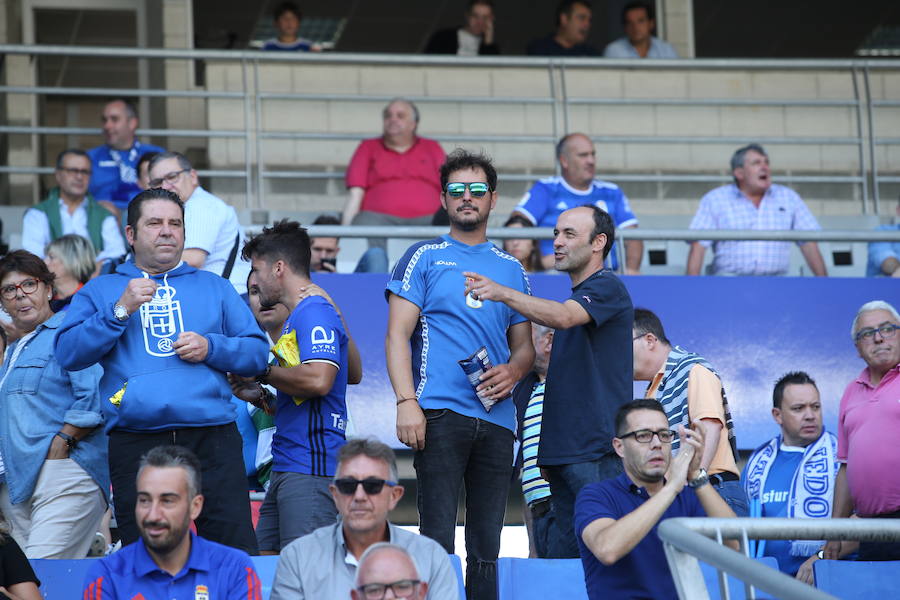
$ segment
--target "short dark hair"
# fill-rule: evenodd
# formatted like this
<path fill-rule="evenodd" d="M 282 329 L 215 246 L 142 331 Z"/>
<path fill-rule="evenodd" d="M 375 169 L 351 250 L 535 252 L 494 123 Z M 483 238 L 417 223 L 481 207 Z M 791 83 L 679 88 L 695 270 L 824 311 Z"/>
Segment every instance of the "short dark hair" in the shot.
<path fill-rule="evenodd" d="M 603 259 L 606 259 L 615 240 L 615 225 L 610 215 L 604 210 L 593 204 L 585 204 L 581 206 L 592 209 L 594 226 L 590 236 L 590 242 L 602 233 L 606 235 L 607 241 L 603 251 Z"/>
<path fill-rule="evenodd" d="M 447 185 L 450 173 L 463 170 L 480 168 L 486 174 L 487 182 L 490 191 L 495 191 L 497 182 L 497 173 L 490 158 L 482 152 L 477 154 L 471 153 L 466 150 L 461 148 L 457 148 L 448 156 L 440 169 L 441 191 L 445 190 Z"/>
<path fill-rule="evenodd" d="M 181 468 L 185 470 L 187 476 L 188 492 L 191 499 L 202 492 L 201 465 L 195 454 L 185 447 L 174 445 L 161 445 L 153 448 L 141 457 L 137 477 L 140 477 L 141 472 L 147 467 L 162 468 Z"/>
<path fill-rule="evenodd" d="M 655 17 L 654 10 L 650 3 L 640 0 L 634 0 L 626 3 L 622 10 L 621 17 L 623 25 L 625 22 L 627 13 L 636 9 L 643 9 L 646 13 L 648 20 L 653 20 Z"/>
<path fill-rule="evenodd" d="M 34 278 L 51 286 L 55 276 L 48 268 L 43 259 L 25 250 L 19 250 L 15 250 L 5 255 L 0 261 L 0 281 L 9 274 L 15 272 L 19 272 Z"/>
<path fill-rule="evenodd" d="M 668 345 L 672 345 L 667 338 L 662 324 L 657 315 L 648 309 L 635 307 L 634 312 L 634 323 L 633 328 L 636 335 L 643 335 L 651 332 L 656 338 Z"/>
<path fill-rule="evenodd" d="M 178 205 L 181 211 L 182 219 L 184 218 L 184 204 L 176 193 L 162 188 L 152 188 L 139 193 L 129 202 L 127 210 L 127 225 L 135 229 L 142 214 L 142 206 L 144 202 L 154 200 L 165 200 L 170 201 Z"/>
<path fill-rule="evenodd" d="M 564 15 L 570 16 L 574 9 L 575 5 L 579 4 L 584 6 L 590 10 L 592 10 L 592 6 L 589 0 L 561 0 L 557 7 L 556 14 L 556 24 L 558 28 L 561 24 L 561 17 Z"/>
<path fill-rule="evenodd" d="M 484 5 L 489 7 L 493 10 L 495 9 L 493 0 L 470 0 L 467 5 L 466 13 L 471 12 L 472 8 L 477 5 Z"/>
<path fill-rule="evenodd" d="M 69 155 L 73 155 L 78 156 L 85 158 L 90 162 L 90 156 L 83 150 L 75 148 L 70 148 L 62 151 L 57 155 L 56 164 L 56 169 L 61 169 L 63 165 L 64 158 Z"/>
<path fill-rule="evenodd" d="M 140 169 L 143 164 L 148 164 L 148 173 L 149 171 L 150 165 L 152 162 L 160 153 L 156 152 L 145 152 L 139 159 L 136 166 L 136 172 L 139 173 Z"/>
<path fill-rule="evenodd" d="M 818 390 L 815 382 L 810 375 L 803 371 L 794 371 L 783 375 L 776 383 L 773 392 L 773 407 L 780 409 L 783 400 L 784 388 L 788 385 L 794 384 L 798 385 L 809 384 L 813 385 Z"/>
<path fill-rule="evenodd" d="M 251 260 L 254 256 L 268 261 L 283 260 L 297 274 L 309 278 L 311 253 L 310 246 L 310 239 L 306 229 L 301 226 L 299 222 L 282 219 L 270 227 L 264 227 L 261 233 L 254 236 L 246 242 L 242 250 L 242 259 Z"/>
<path fill-rule="evenodd" d="M 615 417 L 615 428 L 617 437 L 622 435 L 627 432 L 624 430 L 627 423 L 627 418 L 630 413 L 639 410 L 650 410 L 657 411 L 666 416 L 666 414 L 660 402 L 654 399 L 644 398 L 640 398 L 628 402 L 620 406 Z"/>
<path fill-rule="evenodd" d="M 138 118 L 138 112 L 136 106 L 133 101 L 120 97 L 117 97 L 108 99 L 105 105 L 117 102 L 121 102 L 124 106 L 126 114 L 128 118 Z"/>
<path fill-rule="evenodd" d="M 372 437 L 366 438 L 351 438 L 340 449 L 338 453 L 338 471 L 341 465 L 358 456 L 363 455 L 375 460 L 379 460 L 387 464 L 389 468 L 390 477 L 395 481 L 399 481 L 399 475 L 396 460 L 396 455 L 391 447 Z"/>
<path fill-rule="evenodd" d="M 322 214 L 315 219 L 312 224 L 315 225 L 340 225 L 341 221 L 338 217 L 332 214 Z"/>
<path fill-rule="evenodd" d="M 277 6 L 273 12 L 273 20 L 278 20 L 284 13 L 289 12 L 293 13 L 297 18 L 298 20 L 302 20 L 302 13 L 297 5 L 292 2 L 283 2 Z"/>

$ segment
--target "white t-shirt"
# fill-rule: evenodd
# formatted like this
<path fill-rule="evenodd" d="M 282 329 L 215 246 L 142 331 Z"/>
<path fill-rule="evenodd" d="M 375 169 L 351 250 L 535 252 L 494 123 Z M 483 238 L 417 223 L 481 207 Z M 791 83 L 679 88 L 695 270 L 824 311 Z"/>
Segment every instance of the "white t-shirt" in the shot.
<path fill-rule="evenodd" d="M 250 271 L 250 263 L 241 258 L 241 252 L 245 239 L 245 235 L 239 223 L 235 209 L 201 187 L 197 187 L 185 204 L 185 249 L 199 249 L 205 251 L 207 255 L 203 269 L 221 276 L 236 242 L 238 243 L 236 255 L 229 280 L 240 295 L 247 292 L 246 282 Z"/>
<path fill-rule="evenodd" d="M 473 35 L 462 28 L 457 30 L 458 34 L 458 48 L 457 55 L 464 56 L 478 56 L 481 42 L 481 37 Z"/>

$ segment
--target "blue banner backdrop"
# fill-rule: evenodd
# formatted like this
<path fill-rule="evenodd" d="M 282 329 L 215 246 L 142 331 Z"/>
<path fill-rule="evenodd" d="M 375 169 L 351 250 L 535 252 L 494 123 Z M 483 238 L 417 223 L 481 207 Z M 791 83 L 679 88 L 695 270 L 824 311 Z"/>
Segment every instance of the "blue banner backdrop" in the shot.
<path fill-rule="evenodd" d="M 771 395 L 774 382 L 787 371 L 805 370 L 817 381 L 823 404 L 826 428 L 834 432 L 840 398 L 847 383 L 857 376 L 865 364 L 859 357 L 850 337 L 851 323 L 860 305 L 878 298 L 898 306 L 900 284 L 890 279 L 790 278 L 740 278 L 637 276 L 623 278 L 636 307 L 646 307 L 659 314 L 671 342 L 706 357 L 722 376 L 732 410 L 739 448 L 751 450 L 778 432 L 771 415 Z M 364 372 L 362 384 L 349 387 L 348 400 L 353 425 L 350 434 L 372 435 L 396 447 L 394 397 L 385 365 L 384 338 L 387 320 L 387 304 L 383 295 L 387 274 L 315 275 L 313 280 L 327 290 L 341 308 L 362 355 Z M 561 301 L 569 297 L 569 279 L 565 275 L 533 275 L 531 279 L 534 295 Z M 644 382 L 635 382 L 635 397 L 643 395 Z M 461 277 L 460 294 L 464 285 Z"/>

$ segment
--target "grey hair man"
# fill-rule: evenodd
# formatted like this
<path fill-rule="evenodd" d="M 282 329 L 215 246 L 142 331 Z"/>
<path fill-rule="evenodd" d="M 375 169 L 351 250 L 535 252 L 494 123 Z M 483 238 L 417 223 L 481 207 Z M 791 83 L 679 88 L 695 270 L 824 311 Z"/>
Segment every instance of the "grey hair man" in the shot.
<path fill-rule="evenodd" d="M 749 144 L 735 151 L 730 162 L 734 183 L 713 189 L 701 198 L 699 208 L 689 227 L 695 230 L 737 229 L 742 230 L 820 230 L 820 226 L 799 195 L 791 189 L 772 182 L 768 155 L 759 144 Z M 692 241 L 687 263 L 687 275 L 699 275 L 702 266 L 706 249 L 712 245 L 715 256 L 712 265 L 712 274 L 745 275 L 785 275 L 790 267 L 790 246 L 788 242 L 770 241 L 701 241 Z M 811 271 L 817 276 L 827 276 L 827 270 L 816 242 L 799 242 L 799 247 Z"/>
<path fill-rule="evenodd" d="M 837 458 L 841 465 L 836 479 L 832 518 L 847 518 L 854 512 L 863 518 L 900 518 L 900 452 L 885 451 L 885 441 L 896 437 L 896 424 L 900 416 L 900 362 L 900 316 L 894 306 L 880 299 L 862 305 L 854 319 L 850 332 L 857 351 L 866 364 L 859 376 L 848 384 L 841 400 L 838 421 L 838 437 Z M 859 560 L 900 560 L 900 542 L 870 543 L 860 543 Z M 846 542 L 832 541 L 825 546 L 824 558 L 838 558 Z"/>
<path fill-rule="evenodd" d="M 388 541 L 406 550 L 420 568 L 419 575 L 428 583 L 428 599 L 457 600 L 459 596 L 458 584 L 447 554 L 440 545 L 427 537 L 414 534 L 395 526 L 388 521 L 388 513 L 395 508 L 405 489 L 400 485 L 394 452 L 388 445 L 373 439 L 356 438 L 348 441 L 340 450 L 338 468 L 330 490 L 341 519 L 337 523 L 323 527 L 288 544 L 281 553 L 272 590 L 271 600 L 314 598 L 346 598 L 358 585 L 354 583 L 365 551 L 376 543 Z M 379 582 L 386 585 L 397 580 Z"/>
<path fill-rule="evenodd" d="M 425 600 L 428 592 L 428 582 L 420 580 L 414 559 L 403 547 L 385 542 L 379 542 L 368 548 L 361 557 L 356 580 L 356 588 L 351 591 L 351 599 L 356 600 L 381 600 L 387 597 L 387 591 L 390 590 L 392 598 L 400 598 L 412 600 Z"/>

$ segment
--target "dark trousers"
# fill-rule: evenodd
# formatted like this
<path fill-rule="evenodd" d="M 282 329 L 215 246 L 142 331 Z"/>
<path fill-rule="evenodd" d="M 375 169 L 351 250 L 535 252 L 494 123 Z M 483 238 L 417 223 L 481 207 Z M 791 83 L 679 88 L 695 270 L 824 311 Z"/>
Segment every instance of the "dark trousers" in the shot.
<path fill-rule="evenodd" d="M 859 546 L 857 560 L 862 561 L 889 561 L 900 560 L 900 542 L 896 541 L 892 542 L 861 542 Z M 900 510 L 895 512 L 872 516 L 866 518 L 881 518 L 900 519 Z"/>
<path fill-rule="evenodd" d="M 465 534 L 467 558 L 466 594 L 469 600 L 494 600 L 497 596 L 496 567 L 513 463 L 513 434 L 510 430 L 480 419 L 463 416 L 449 410 L 424 410 L 427 422 L 424 450 L 416 452 L 414 462 L 417 478 L 417 504 L 420 522 L 420 533 L 438 541 L 448 553 L 454 553 L 454 538 L 460 489 L 465 483 Z"/>
<path fill-rule="evenodd" d="M 207 539 L 242 550 L 254 555 L 258 553 L 256 538 L 252 527 L 248 491 L 242 453 L 242 441 L 235 423 L 225 425 L 179 429 L 160 432 L 139 433 L 114 430 L 109 435 L 109 464 L 117 524 L 124 545 L 136 541 L 140 535 L 135 518 L 136 478 L 141 457 L 153 448 L 162 445 L 180 445 L 195 453 L 201 465 L 202 493 L 204 497 L 203 508 L 196 522 L 198 533 Z"/>
<path fill-rule="evenodd" d="M 621 460 L 615 453 L 608 453 L 593 461 L 564 465 L 546 466 L 542 468 L 548 475 L 556 526 L 560 534 L 549 544 L 547 558 L 579 558 L 579 551 L 574 529 L 574 505 L 578 492 L 587 484 L 615 477 L 623 472 Z"/>

